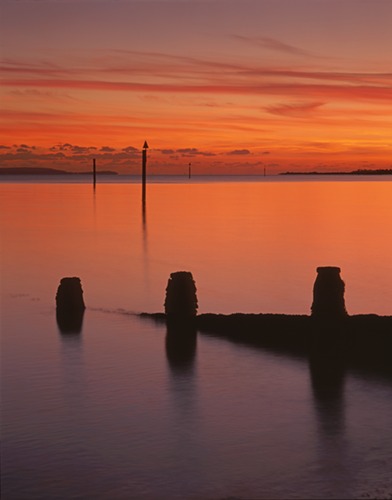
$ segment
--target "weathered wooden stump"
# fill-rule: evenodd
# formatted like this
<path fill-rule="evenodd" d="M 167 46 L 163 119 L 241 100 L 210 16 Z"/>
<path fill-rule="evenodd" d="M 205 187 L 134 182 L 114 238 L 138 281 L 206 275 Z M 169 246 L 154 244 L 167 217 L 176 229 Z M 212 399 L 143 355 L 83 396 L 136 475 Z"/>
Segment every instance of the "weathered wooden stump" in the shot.
<path fill-rule="evenodd" d="M 194 319 L 197 313 L 198 304 L 196 290 L 196 286 L 191 272 L 182 271 L 171 273 L 166 290 L 166 296 L 164 305 L 165 309 L 165 313 L 168 320 L 173 320 L 184 321 Z"/>
<path fill-rule="evenodd" d="M 344 297 L 345 285 L 340 276 L 340 267 L 317 267 L 318 274 L 314 284 L 313 293 L 313 302 L 311 308 L 313 324 L 312 325 L 313 333 L 311 337 L 310 351 L 309 352 L 311 365 L 317 366 L 319 371 L 325 371 L 325 379 L 330 378 L 331 372 L 338 371 L 344 366 L 348 348 L 347 323 L 348 316 L 346 310 Z"/>
<path fill-rule="evenodd" d="M 56 298 L 56 305 L 58 310 L 67 311 L 67 312 L 80 311 L 85 310 L 85 306 L 83 296 L 83 292 L 80 278 L 76 277 L 66 277 L 61 279 L 60 284 L 57 291 Z"/>
<path fill-rule="evenodd" d="M 83 297 L 83 292 L 80 278 L 76 277 L 66 277 L 61 279 L 60 284 L 57 290 L 56 299 L 56 317 L 59 328 L 62 333 L 80 333 L 82 326 L 83 317 L 85 309 L 85 305 Z"/>
<path fill-rule="evenodd" d="M 318 274 L 314 284 L 313 293 L 313 302 L 311 308 L 312 315 L 313 317 L 327 320 L 343 318 L 347 316 L 344 297 L 345 285 L 340 276 L 340 267 L 318 267 L 317 272 Z"/>

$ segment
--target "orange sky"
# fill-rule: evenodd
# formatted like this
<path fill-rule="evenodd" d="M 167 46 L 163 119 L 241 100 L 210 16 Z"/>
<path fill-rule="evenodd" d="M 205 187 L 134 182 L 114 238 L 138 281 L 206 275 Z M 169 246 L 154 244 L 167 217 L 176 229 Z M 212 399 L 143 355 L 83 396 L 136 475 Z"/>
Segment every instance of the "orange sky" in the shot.
<path fill-rule="evenodd" d="M 191 161 L 195 173 L 259 173 L 265 168 L 271 173 L 293 170 L 343 170 L 361 168 L 392 168 L 392 69 L 391 62 L 392 32 L 392 2 L 388 0 L 184 0 L 170 1 L 58 0 L 19 1 L 3 0 L 1 5 L 2 61 L 0 166 L 42 166 L 78 171 L 90 168 L 93 157 L 97 158 L 98 168 L 115 170 L 121 173 L 138 173 L 140 166 L 140 149 L 145 139 L 149 141 L 149 173 L 182 173 Z"/>

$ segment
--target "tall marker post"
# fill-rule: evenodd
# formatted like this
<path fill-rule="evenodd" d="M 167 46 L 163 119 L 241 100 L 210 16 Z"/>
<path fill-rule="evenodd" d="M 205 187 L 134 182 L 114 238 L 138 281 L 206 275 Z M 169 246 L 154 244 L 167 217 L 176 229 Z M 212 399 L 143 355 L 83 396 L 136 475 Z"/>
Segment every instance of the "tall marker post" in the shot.
<path fill-rule="evenodd" d="M 147 150 L 149 147 L 147 141 L 145 141 L 143 146 L 142 157 L 142 202 L 145 203 L 146 197 L 146 175 L 147 155 Z"/>

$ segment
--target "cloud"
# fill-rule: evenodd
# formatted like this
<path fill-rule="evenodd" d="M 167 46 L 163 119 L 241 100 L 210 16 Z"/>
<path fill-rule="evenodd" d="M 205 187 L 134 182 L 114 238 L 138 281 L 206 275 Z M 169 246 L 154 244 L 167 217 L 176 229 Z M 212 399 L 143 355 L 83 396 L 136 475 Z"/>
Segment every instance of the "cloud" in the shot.
<path fill-rule="evenodd" d="M 10 146 L 0 145 L 0 150 L 5 149 L 9 150 L 10 149 L 12 148 Z"/>
<path fill-rule="evenodd" d="M 67 152 L 75 155 L 88 153 L 97 149 L 97 148 L 93 146 L 89 146 L 87 147 L 83 146 L 73 145 L 69 143 L 62 143 L 64 144 L 59 144 L 51 147 L 49 151 L 58 151 Z"/>
<path fill-rule="evenodd" d="M 298 74 L 294 71 L 285 71 L 282 76 L 291 76 L 291 81 L 280 82 L 277 80 L 273 82 L 258 81 L 256 77 L 247 81 L 213 82 L 196 84 L 170 83 L 141 83 L 93 80 L 3 80 L 3 86 L 22 86 L 62 88 L 91 91 L 97 90 L 101 91 L 148 92 L 169 93 L 178 94 L 182 93 L 201 94 L 264 95 L 282 95 L 287 96 L 321 98 L 328 101 L 333 99 L 353 101 L 358 100 L 392 101 L 392 85 L 379 85 L 349 84 L 307 83 L 302 81 L 304 74 Z M 307 78 L 320 79 L 333 79 L 331 74 L 313 73 Z M 336 76 L 335 80 L 344 78 Z M 354 74 L 351 79 L 355 82 Z"/>
<path fill-rule="evenodd" d="M 13 146 L 16 150 L 20 152 L 20 153 L 33 151 L 35 148 L 35 146 L 29 146 L 26 144 L 18 144 L 20 145 L 14 144 Z"/>
<path fill-rule="evenodd" d="M 11 166 L 15 164 L 15 163 L 28 161 L 30 166 L 42 166 L 42 162 L 46 162 L 51 163 L 54 161 L 58 161 L 67 158 L 63 153 L 59 152 L 55 153 L 35 153 L 34 151 L 28 150 L 21 148 L 17 148 L 17 149 L 0 155 L 0 159 L 2 163 L 2 166 Z"/>
<path fill-rule="evenodd" d="M 215 156 L 215 153 L 210 152 L 206 151 L 201 151 L 196 148 L 180 148 L 175 151 L 176 153 L 180 153 L 181 155 L 185 157 L 204 156 Z"/>
<path fill-rule="evenodd" d="M 14 145 L 12 148 L 7 146 L 0 148 L 0 159 L 2 167 L 12 166 L 49 167 L 56 167 L 76 171 L 81 168 L 85 169 L 87 165 L 91 165 L 92 158 L 96 158 L 98 163 L 99 168 L 106 168 L 110 167 L 115 169 L 122 166 L 129 167 L 133 155 L 125 151 L 120 152 L 116 152 L 115 148 L 107 146 L 100 148 L 111 151 L 100 151 L 94 146 L 76 146 L 69 143 L 64 143 L 45 148 L 39 148 L 35 146 L 29 146 L 25 148 Z"/>
<path fill-rule="evenodd" d="M 286 116 L 290 116 L 298 118 L 306 118 L 313 114 L 317 110 L 322 106 L 326 104 L 325 102 L 305 102 L 301 103 L 280 104 L 263 107 L 266 111 L 272 114 Z"/>
<path fill-rule="evenodd" d="M 129 153 L 134 153 L 139 151 L 138 149 L 132 146 L 128 146 L 124 148 L 122 148 L 122 151 Z"/>
<path fill-rule="evenodd" d="M 274 65 L 240 64 L 155 52 L 145 52 L 125 50 L 109 50 L 104 52 L 102 57 L 91 58 L 88 65 L 82 65 L 79 60 L 73 65 L 61 68 L 56 64 L 45 63 L 33 65 L 16 61 L 8 61 L 7 71 L 10 78 L 3 78 L 3 86 L 15 88 L 14 92 L 52 92 L 54 96 L 59 96 L 59 89 L 68 90 L 71 96 L 73 90 L 119 92 L 135 93 L 139 99 L 162 98 L 162 94 L 173 94 L 177 100 L 180 94 L 202 95 L 204 104 L 206 95 L 281 95 L 293 98 L 308 98 L 316 101 L 345 100 L 369 100 L 388 101 L 392 99 L 392 73 L 322 71 L 296 69 Z M 257 43 L 274 50 L 305 55 L 305 51 L 275 39 L 266 37 L 247 37 L 240 35 L 231 35 L 249 43 Z"/>
<path fill-rule="evenodd" d="M 172 155 L 176 152 L 172 149 L 160 149 L 159 152 L 163 153 L 162 154 L 168 155 Z"/>
<path fill-rule="evenodd" d="M 198 154 L 199 152 L 197 148 L 179 148 L 181 149 L 177 149 L 176 152 L 181 153 L 187 153 L 194 154 Z"/>
<path fill-rule="evenodd" d="M 106 146 L 102 146 L 99 150 L 101 152 L 105 152 L 110 153 L 115 151 L 115 149 L 111 147 Z"/>
<path fill-rule="evenodd" d="M 71 149 L 72 153 L 77 155 L 78 154 L 88 153 L 97 149 L 96 147 L 91 147 L 73 146 Z"/>
<path fill-rule="evenodd" d="M 19 100 L 24 99 L 30 102 L 33 100 L 47 101 L 49 99 L 53 101 L 62 102 L 76 101 L 77 100 L 69 95 L 65 92 L 53 91 L 49 90 L 29 89 L 25 89 L 23 90 L 19 89 L 7 91 L 7 95 L 12 97 L 16 96 Z"/>
<path fill-rule="evenodd" d="M 260 36 L 256 36 L 252 37 L 248 36 L 234 34 L 230 36 L 237 40 L 242 41 L 246 43 L 258 46 L 269 50 L 281 52 L 286 54 L 303 56 L 310 57 L 308 56 L 315 57 L 317 56 L 306 50 L 301 49 L 292 45 L 288 44 L 274 38 Z"/>
<path fill-rule="evenodd" d="M 33 153 L 29 150 L 24 148 L 17 148 L 17 153 L 25 153 L 26 155 L 30 155 Z"/>
<path fill-rule="evenodd" d="M 229 155 L 236 155 L 240 156 L 252 154 L 251 153 L 248 149 L 236 149 L 238 150 L 234 150 L 227 153 Z"/>

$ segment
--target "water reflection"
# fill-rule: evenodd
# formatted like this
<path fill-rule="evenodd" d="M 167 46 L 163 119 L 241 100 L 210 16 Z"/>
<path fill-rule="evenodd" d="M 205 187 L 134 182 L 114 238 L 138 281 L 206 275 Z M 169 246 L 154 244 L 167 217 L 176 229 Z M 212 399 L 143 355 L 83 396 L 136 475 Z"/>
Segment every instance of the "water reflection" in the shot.
<path fill-rule="evenodd" d="M 143 247 L 144 255 L 148 256 L 147 255 L 147 217 L 146 204 L 146 200 L 142 200 L 142 231 Z"/>
<path fill-rule="evenodd" d="M 92 198 L 93 204 L 93 214 L 94 228 L 98 227 L 97 226 L 97 217 L 96 200 L 97 202 L 96 187 L 94 183 L 93 190 L 93 194 Z"/>
<path fill-rule="evenodd" d="M 172 326 L 167 326 L 167 330 L 165 342 L 166 352 L 167 359 L 172 372 L 180 375 L 189 374 L 193 373 L 196 354 L 197 340 L 197 334 L 195 326 L 182 327 L 170 325 Z"/>
<path fill-rule="evenodd" d="M 61 344 L 60 349 L 62 372 L 62 391 L 58 393 L 59 401 L 63 402 L 64 414 L 66 416 L 68 428 L 81 429 L 85 428 L 84 415 L 84 409 L 88 401 L 87 394 L 86 371 L 83 346 L 82 323 L 80 323 L 80 327 L 72 329 L 65 328 L 60 329 L 59 325 Z M 66 432 L 64 427 L 63 432 Z"/>
<path fill-rule="evenodd" d="M 172 325 L 167 327 L 165 342 L 166 356 L 170 374 L 169 381 L 170 389 L 173 399 L 173 410 L 179 419 L 179 423 L 189 426 L 195 418 L 196 394 L 196 379 L 197 381 L 196 366 L 197 332 L 193 326 L 180 326 Z"/>
<path fill-rule="evenodd" d="M 326 358 L 319 358 L 311 357 L 309 361 L 309 366 L 314 405 L 318 419 L 320 432 L 320 436 L 329 438 L 333 436 L 337 436 L 344 432 L 345 417 L 344 404 L 345 368 L 342 362 L 334 362 L 330 359 Z"/>
<path fill-rule="evenodd" d="M 57 325 L 61 334 L 65 337 L 76 336 L 76 337 L 81 334 L 83 326 L 84 310 L 79 311 L 77 310 L 72 312 L 68 311 L 64 313 L 62 310 L 57 309 L 56 313 L 56 317 Z"/>
<path fill-rule="evenodd" d="M 347 455 L 346 436 L 345 393 L 344 395 L 346 370 L 344 360 L 327 356 L 310 356 L 309 366 L 314 408 L 317 421 L 318 441 L 318 466 L 320 473 L 326 480 L 327 487 L 332 491 L 342 491 L 350 495 L 351 475 L 348 465 L 350 460 Z"/>

